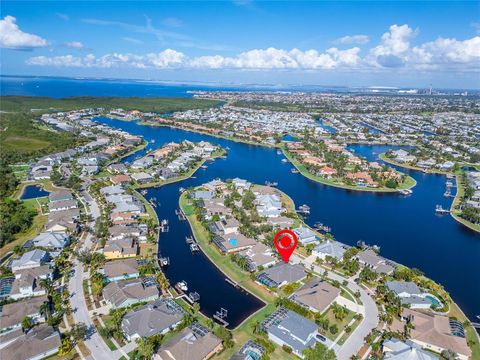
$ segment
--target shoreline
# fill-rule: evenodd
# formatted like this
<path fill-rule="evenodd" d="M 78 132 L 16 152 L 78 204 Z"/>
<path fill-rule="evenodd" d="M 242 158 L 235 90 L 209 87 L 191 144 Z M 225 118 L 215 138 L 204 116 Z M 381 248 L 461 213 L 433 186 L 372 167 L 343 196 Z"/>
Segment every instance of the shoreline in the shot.
<path fill-rule="evenodd" d="M 300 168 L 301 164 L 295 159 L 281 146 L 282 152 L 284 155 L 294 167 L 298 170 L 300 174 L 307 178 L 311 180 L 327 186 L 330 186 L 346 190 L 366 192 L 379 193 L 396 193 L 400 190 L 410 189 L 416 186 L 417 183 L 415 179 L 407 175 L 402 173 L 403 175 L 407 176 L 407 180 L 413 181 L 413 184 L 408 186 L 401 186 L 395 189 L 381 188 L 371 188 L 346 185 L 337 183 L 331 182 L 326 179 L 311 174 L 307 171 L 305 171 Z"/>
<path fill-rule="evenodd" d="M 480 233 L 480 225 L 474 224 L 460 217 L 460 212 L 456 208 L 459 202 L 464 190 L 461 181 L 459 173 L 446 172 L 436 171 L 425 171 L 417 167 L 401 164 L 387 158 L 384 152 L 378 156 L 381 160 L 391 164 L 397 166 L 409 169 L 409 170 L 418 171 L 428 175 L 441 175 L 445 176 L 449 174 L 455 174 L 457 189 L 456 194 L 451 204 L 450 209 L 450 216 L 456 221 L 469 229 L 478 233 Z"/>
<path fill-rule="evenodd" d="M 230 329 L 233 331 L 239 328 L 243 324 L 250 318 L 259 312 L 265 309 L 271 302 L 268 300 L 262 298 L 242 285 L 239 281 L 235 281 L 228 273 L 228 272 L 219 265 L 218 264 L 206 248 L 210 244 L 205 244 L 205 240 L 201 236 L 196 233 L 195 224 L 194 222 L 199 222 L 195 219 L 191 219 L 193 215 L 187 215 L 185 211 L 185 207 L 187 201 L 186 196 L 186 191 L 179 198 L 179 204 L 180 208 L 185 215 L 188 222 L 193 235 L 199 245 L 201 249 L 204 254 L 209 260 L 224 276 L 237 285 L 238 288 L 245 292 L 249 295 L 253 296 L 262 302 L 263 304 L 260 308 L 248 316 L 240 323 L 234 328 Z M 225 255 L 218 254 L 219 257 L 223 257 Z M 227 256 L 225 256 L 225 259 L 229 260 Z M 216 252 L 216 249 L 211 250 Z"/>
<path fill-rule="evenodd" d="M 450 213 L 451 217 L 464 226 L 473 231 L 480 233 L 480 224 L 474 224 L 467 220 L 463 219 L 460 215 L 460 211 L 456 209 L 457 206 L 460 202 L 460 198 L 463 196 L 464 190 L 461 180 L 461 174 L 455 174 L 457 189 L 455 197 L 452 202 L 450 209 Z"/>
<path fill-rule="evenodd" d="M 419 167 L 399 163 L 393 160 L 388 158 L 384 152 L 379 155 L 379 159 L 383 161 L 392 165 L 407 169 L 421 172 L 426 174 L 439 175 L 444 175 L 453 174 L 451 173 L 453 172 L 436 170 L 432 171 L 427 171 Z"/>
<path fill-rule="evenodd" d="M 403 173 L 414 184 L 407 186 L 401 186 L 396 189 L 380 188 L 382 189 L 369 188 L 365 188 L 340 184 L 338 184 L 324 180 L 311 174 L 301 171 L 291 156 L 287 155 L 282 145 L 261 143 L 256 143 L 252 141 L 242 139 L 233 137 L 228 137 L 187 128 L 175 125 L 167 124 L 154 124 L 140 120 L 138 123 L 139 125 L 157 127 L 167 127 L 209 136 L 248 145 L 258 146 L 281 149 L 283 154 L 299 171 L 301 175 L 311 180 L 327 186 L 330 186 L 346 190 L 377 193 L 395 193 L 401 190 L 414 188 L 417 183 L 415 179 Z M 377 144 L 370 144 L 358 142 L 347 143 L 350 144 L 379 145 Z M 388 145 L 387 143 L 382 145 Z"/>

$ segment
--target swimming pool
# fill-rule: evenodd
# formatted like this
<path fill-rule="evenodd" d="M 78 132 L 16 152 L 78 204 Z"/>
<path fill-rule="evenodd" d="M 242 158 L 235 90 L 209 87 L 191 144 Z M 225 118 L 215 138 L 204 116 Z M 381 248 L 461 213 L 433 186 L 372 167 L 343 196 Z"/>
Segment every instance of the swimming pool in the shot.
<path fill-rule="evenodd" d="M 429 300 L 433 307 L 441 307 L 443 306 L 441 302 L 434 296 L 430 294 L 426 295 L 425 298 Z"/>

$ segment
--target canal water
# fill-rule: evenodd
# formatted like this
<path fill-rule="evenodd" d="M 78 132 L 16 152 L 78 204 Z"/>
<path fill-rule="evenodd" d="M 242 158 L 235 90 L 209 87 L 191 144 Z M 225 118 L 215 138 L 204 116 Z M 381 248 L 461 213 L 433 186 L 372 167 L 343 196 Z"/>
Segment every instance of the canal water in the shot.
<path fill-rule="evenodd" d="M 144 137 L 147 141 L 156 140 L 148 146 L 156 147 L 171 141 L 179 142 L 186 139 L 192 141 L 206 140 L 230 149 L 227 157 L 208 164 L 208 168 L 199 170 L 194 177 L 184 181 L 148 190 L 147 198 L 156 197 L 160 203 L 156 210 L 160 219 L 168 218 L 171 232 L 161 234 L 159 246 L 162 255 L 169 256 L 172 263 L 166 273 L 172 284 L 180 280 L 186 280 L 191 290 L 198 291 L 201 296 L 201 306 L 204 313 L 211 314 L 223 307 L 229 311 L 228 320 L 233 327 L 262 304 L 254 298 L 241 293 L 226 283 L 225 278 L 203 254 L 192 256 L 184 238 L 192 234 L 187 223 L 177 221 L 175 211 L 178 207 L 179 188 L 196 186 L 217 178 L 224 179 L 238 177 L 262 184 L 266 181 L 277 181 L 279 189 L 291 196 L 296 205 L 307 204 L 311 207 L 311 215 L 305 220 L 310 226 L 319 221 L 330 226 L 335 239 L 354 246 L 358 240 L 381 246 L 381 255 L 407 266 L 417 268 L 436 281 L 444 285 L 453 298 L 471 319 L 480 313 L 480 286 L 479 282 L 480 236 L 457 222 L 450 216 L 437 216 L 434 208 L 438 204 L 448 208 L 452 198 L 444 198 L 446 177 L 439 175 L 426 174 L 416 171 L 402 170 L 417 180 L 417 185 L 410 196 L 391 193 L 380 194 L 345 190 L 319 184 L 300 175 L 291 173 L 292 164 L 280 162 L 283 156 L 276 153 L 276 149 L 243 144 L 177 129 L 148 127 L 136 123 L 100 118 L 101 122 Z M 391 147 L 385 146 L 354 145 L 348 148 L 372 160 Z"/>

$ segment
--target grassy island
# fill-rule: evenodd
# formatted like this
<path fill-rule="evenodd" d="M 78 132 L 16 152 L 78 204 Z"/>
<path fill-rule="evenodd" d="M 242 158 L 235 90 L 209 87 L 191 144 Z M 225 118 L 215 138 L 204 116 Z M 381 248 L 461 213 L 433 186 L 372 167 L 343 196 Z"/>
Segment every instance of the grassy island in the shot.
<path fill-rule="evenodd" d="M 282 147 L 283 153 L 288 160 L 292 163 L 299 173 L 311 180 L 318 182 L 325 185 L 331 186 L 348 190 L 360 191 L 373 192 L 396 192 L 400 190 L 411 189 L 416 185 L 416 181 L 412 177 L 402 174 L 405 178 L 398 186 L 394 188 L 390 188 L 385 186 L 379 187 L 371 187 L 347 184 L 344 182 L 335 178 L 328 178 L 324 176 L 320 176 L 313 174 L 308 170 L 306 166 L 299 161 L 284 147 Z"/>

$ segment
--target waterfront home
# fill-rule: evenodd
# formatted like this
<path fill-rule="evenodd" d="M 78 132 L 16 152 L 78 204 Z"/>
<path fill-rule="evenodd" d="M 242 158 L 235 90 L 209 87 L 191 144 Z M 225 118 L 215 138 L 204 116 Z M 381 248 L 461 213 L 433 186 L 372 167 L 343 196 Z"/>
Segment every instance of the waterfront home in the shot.
<path fill-rule="evenodd" d="M 134 161 L 131 166 L 132 169 L 144 169 L 149 167 L 153 165 L 154 160 L 153 156 L 147 156 L 143 157 Z"/>
<path fill-rule="evenodd" d="M 337 174 L 337 172 L 336 170 L 332 168 L 327 166 L 323 166 L 319 171 L 319 175 L 327 178 L 328 179 L 329 179 Z"/>
<path fill-rule="evenodd" d="M 51 212 L 56 212 L 79 208 L 76 200 L 64 200 L 66 201 L 62 201 L 50 202 L 48 205 L 50 213 Z"/>
<path fill-rule="evenodd" d="M 421 346 L 409 340 L 404 342 L 398 339 L 392 338 L 383 342 L 382 347 L 383 353 L 385 359 L 394 360 L 437 360 L 440 358 L 438 356 L 431 352 L 423 350 Z"/>
<path fill-rule="evenodd" d="M 346 178 L 351 180 L 358 186 L 362 186 L 375 187 L 378 185 L 367 172 L 356 172 L 354 173 L 347 173 Z"/>
<path fill-rule="evenodd" d="M 241 193 L 246 190 L 250 189 L 252 185 L 251 183 L 246 180 L 238 178 L 234 178 L 232 181 L 233 186 L 234 184 L 235 189 Z"/>
<path fill-rule="evenodd" d="M 343 258 L 343 256 L 348 247 L 340 242 L 334 241 L 324 241 L 318 245 L 312 250 L 312 254 L 321 259 L 324 260 L 328 257 L 341 261 Z"/>
<path fill-rule="evenodd" d="M 216 336 L 206 328 L 195 321 L 191 326 L 184 329 L 162 345 L 157 352 L 152 358 L 154 360 L 206 360 L 218 353 L 223 349 L 222 340 Z"/>
<path fill-rule="evenodd" d="M 370 268 L 374 271 L 379 274 L 385 273 L 386 274 L 390 274 L 394 271 L 394 267 L 385 259 L 377 255 L 377 253 L 371 249 L 367 249 L 358 253 L 355 257 L 359 262 L 361 264 Z"/>
<path fill-rule="evenodd" d="M 271 218 L 279 217 L 284 211 L 280 198 L 277 194 L 261 194 L 256 196 L 256 208 L 259 216 Z"/>
<path fill-rule="evenodd" d="M 440 353 L 444 350 L 450 349 L 456 353 L 461 360 L 467 360 L 471 355 L 471 350 L 465 338 L 465 332 L 461 323 L 448 317 L 404 308 L 402 311 L 402 320 L 411 325 L 409 337 L 415 343 L 428 350 Z M 393 330 L 403 331 L 405 323 L 395 320 L 392 326 Z"/>
<path fill-rule="evenodd" d="M 304 246 L 311 243 L 317 242 L 316 234 L 310 229 L 311 228 L 301 226 L 292 230 L 297 235 L 299 243 Z"/>
<path fill-rule="evenodd" d="M 120 202 L 116 203 L 114 208 L 111 213 L 130 213 L 138 215 L 143 213 L 145 212 L 145 208 L 143 204 L 138 200 L 134 199 L 130 202 Z"/>
<path fill-rule="evenodd" d="M 210 191 L 198 190 L 194 192 L 192 196 L 194 199 L 201 200 L 210 200 L 214 198 L 215 197 L 215 193 L 214 191 Z"/>
<path fill-rule="evenodd" d="M 422 292 L 415 283 L 411 282 L 401 281 L 389 281 L 385 283 L 388 290 L 393 291 L 398 298 L 399 296 L 402 305 L 407 305 L 412 309 L 426 309 L 430 308 L 432 303 L 425 295 L 429 295 Z"/>
<path fill-rule="evenodd" d="M 264 354 L 266 353 L 266 349 L 252 340 L 248 340 L 241 348 L 238 352 L 231 357 L 230 360 L 244 360 L 261 359 Z"/>
<path fill-rule="evenodd" d="M 100 193 L 105 196 L 123 194 L 125 191 L 123 187 L 119 185 L 112 185 L 110 186 L 104 187 L 100 189 Z"/>
<path fill-rule="evenodd" d="M 131 179 L 128 175 L 121 174 L 119 175 L 111 176 L 110 178 L 110 182 L 115 185 L 122 185 L 120 186 L 126 185 L 130 183 Z"/>
<path fill-rule="evenodd" d="M 123 332 L 128 341 L 133 341 L 141 337 L 148 337 L 159 334 L 165 334 L 170 331 L 175 329 L 181 322 L 185 311 L 171 299 L 159 299 L 151 303 L 138 308 L 127 313 L 123 318 L 121 326 Z"/>
<path fill-rule="evenodd" d="M 284 216 L 280 216 L 273 218 L 268 218 L 266 222 L 274 227 L 282 228 L 282 229 L 286 228 L 290 228 L 294 224 L 294 220 L 288 217 Z"/>
<path fill-rule="evenodd" d="M 138 183 L 142 184 L 147 183 L 155 181 L 154 180 L 153 176 L 147 173 L 143 172 L 138 172 L 140 173 L 133 173 L 131 174 L 131 178 Z"/>
<path fill-rule="evenodd" d="M 46 324 L 42 324 L 31 329 L 31 330 L 12 341 L 0 350 L 0 358 L 3 360 L 32 360 L 43 359 L 51 356 L 58 352 L 61 342 L 60 333 L 54 328 Z"/>
<path fill-rule="evenodd" d="M 138 215 L 133 213 L 123 212 L 112 212 L 110 215 L 110 221 L 111 219 L 113 225 L 127 225 L 137 223 L 137 219 Z"/>
<path fill-rule="evenodd" d="M 214 198 L 209 200 L 203 200 L 201 205 L 203 205 L 204 210 L 202 212 L 206 220 L 211 220 L 213 216 L 218 215 L 221 219 L 225 219 L 226 216 L 232 216 L 232 210 L 224 205 L 224 198 Z"/>
<path fill-rule="evenodd" d="M 36 297 L 7 304 L 3 305 L 0 314 L 0 333 L 13 331 L 22 327 L 21 323 L 24 318 L 28 316 L 33 323 L 40 323 L 46 321 L 46 319 L 42 310 L 42 306 L 48 302 L 48 297 L 45 295 L 40 297 Z"/>
<path fill-rule="evenodd" d="M 60 190 L 58 191 L 53 191 L 49 193 L 49 202 L 60 202 L 74 200 L 74 197 L 70 190 Z"/>
<path fill-rule="evenodd" d="M 273 251 L 270 247 L 265 245 L 259 242 L 252 247 L 242 251 L 240 253 L 242 256 L 246 257 L 249 263 L 249 270 L 253 272 L 257 271 L 259 267 L 266 268 L 272 266 L 277 262 L 277 258 L 273 255 Z"/>
<path fill-rule="evenodd" d="M 121 238 L 123 239 L 111 240 L 107 240 L 107 241 L 103 250 L 103 254 L 107 260 L 114 259 L 123 258 L 136 257 L 138 253 L 138 246 L 135 240 L 131 238 Z"/>
<path fill-rule="evenodd" d="M 145 242 L 147 239 L 147 234 L 148 228 L 146 228 L 140 224 L 133 224 L 131 225 L 115 225 L 111 226 L 108 230 L 109 235 L 111 240 L 118 240 L 128 238 L 132 238 L 136 239 L 141 242 Z"/>
<path fill-rule="evenodd" d="M 331 304 L 337 301 L 340 296 L 340 289 L 327 282 L 316 277 L 310 279 L 290 296 L 290 299 L 304 307 L 314 312 L 322 313 L 329 308 Z"/>
<path fill-rule="evenodd" d="M 157 171 L 157 175 L 161 178 L 159 179 L 163 180 L 163 181 L 171 179 L 177 176 L 177 173 L 173 171 L 169 168 L 167 167 L 163 167 L 165 168 L 162 168 Z"/>
<path fill-rule="evenodd" d="M 125 164 L 121 163 L 114 163 L 116 164 L 111 164 L 107 166 L 107 171 L 113 174 L 124 174 L 127 172 L 127 168 Z"/>
<path fill-rule="evenodd" d="M 315 346 L 316 342 L 317 342 L 316 337 L 318 333 L 318 326 L 313 322 L 292 311 L 281 308 L 268 317 L 262 324 L 263 328 L 267 332 L 269 340 L 270 340 L 280 346 L 287 346 L 292 349 L 292 353 L 304 359 L 303 351 L 308 348 Z"/>
<path fill-rule="evenodd" d="M 65 233 L 57 232 L 43 232 L 38 235 L 32 240 L 35 247 L 40 247 L 45 248 L 51 251 L 60 251 L 66 246 L 70 243 L 70 235 Z"/>
<path fill-rule="evenodd" d="M 298 264 L 283 263 L 267 269 L 262 272 L 256 277 L 256 281 L 261 284 L 265 285 L 269 287 L 274 288 L 280 287 L 287 284 L 299 281 L 306 278 L 307 274 L 302 266 Z"/>
<path fill-rule="evenodd" d="M 436 160 L 432 158 L 428 158 L 430 159 L 418 161 L 416 165 L 421 168 L 424 169 L 429 169 L 435 166 L 436 164 Z"/>
<path fill-rule="evenodd" d="M 247 237 L 240 233 L 231 233 L 227 235 L 220 235 L 214 236 L 213 240 L 212 240 L 222 253 L 226 254 L 227 253 L 232 253 L 247 249 L 253 246 L 258 243 L 253 239 Z"/>
<path fill-rule="evenodd" d="M 104 287 L 102 292 L 104 301 L 113 308 L 120 308 L 127 307 L 136 303 L 153 301 L 159 297 L 160 292 L 155 284 L 148 286 L 143 283 L 142 279 L 131 279 L 127 280 L 122 280 L 115 282 L 110 282 Z"/>
<path fill-rule="evenodd" d="M 240 222 L 234 218 L 230 218 L 226 219 L 223 219 L 214 223 L 219 232 L 224 235 L 234 234 L 237 233 L 240 226 Z"/>
<path fill-rule="evenodd" d="M 138 278 L 140 274 L 139 275 L 138 263 L 136 259 L 123 259 L 121 260 L 115 260 L 109 261 L 105 263 L 103 268 L 100 272 L 105 276 L 105 281 L 109 282 L 116 281 L 125 280 L 134 278 Z"/>
<path fill-rule="evenodd" d="M 39 267 L 15 271 L 15 278 L 11 286 L 9 297 L 15 300 L 23 298 L 31 297 L 36 296 L 41 296 L 46 294 L 46 289 L 40 286 L 40 281 L 48 279 L 53 280 L 53 269 L 48 265 L 44 265 Z"/>
<path fill-rule="evenodd" d="M 25 253 L 18 259 L 13 260 L 11 264 L 11 268 L 13 272 L 20 271 L 18 270 L 28 269 L 32 268 L 39 267 L 47 263 L 50 259 L 48 252 L 39 249 L 35 249 Z"/>
<path fill-rule="evenodd" d="M 217 191 L 224 191 L 226 188 L 226 186 L 224 182 L 218 179 L 215 179 L 201 186 L 209 190 L 214 192 Z"/>

